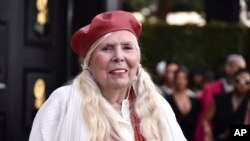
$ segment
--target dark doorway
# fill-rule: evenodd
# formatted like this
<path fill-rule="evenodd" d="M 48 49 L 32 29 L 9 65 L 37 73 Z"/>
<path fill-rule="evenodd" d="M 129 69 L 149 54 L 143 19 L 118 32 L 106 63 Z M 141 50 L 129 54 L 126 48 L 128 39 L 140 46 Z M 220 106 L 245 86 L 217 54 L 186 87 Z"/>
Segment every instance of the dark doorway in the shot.
<path fill-rule="evenodd" d="M 70 48 L 70 37 L 75 30 L 87 24 L 97 14 L 105 10 L 105 1 L 93 0 L 48 0 L 47 3 L 41 3 L 37 6 L 37 2 L 43 2 L 47 0 L 1 0 L 0 3 L 0 141 L 27 141 L 29 135 L 33 120 L 39 106 L 39 102 L 46 100 L 53 90 L 62 85 L 79 73 L 79 66 L 76 55 L 74 55 Z"/>
<path fill-rule="evenodd" d="M 46 99 L 53 90 L 55 88 L 63 84 L 66 78 L 66 56 L 65 58 L 67 44 L 66 43 L 66 0 L 48 0 L 48 3 L 41 3 L 37 5 L 38 0 L 26 0 L 22 1 L 16 0 L 1 0 L 0 3 L 0 141 L 27 141 L 34 116 L 36 112 L 36 104 L 41 98 Z M 39 82 L 42 82 L 44 90 L 43 95 L 44 96 L 34 95 L 34 87 L 40 87 Z M 38 21 L 37 16 L 40 16 Z"/>

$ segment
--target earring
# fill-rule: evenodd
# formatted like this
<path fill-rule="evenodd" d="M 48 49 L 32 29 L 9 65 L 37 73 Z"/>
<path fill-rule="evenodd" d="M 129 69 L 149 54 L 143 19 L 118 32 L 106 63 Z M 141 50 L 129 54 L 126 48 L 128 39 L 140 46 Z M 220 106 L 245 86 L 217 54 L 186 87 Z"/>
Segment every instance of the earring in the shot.
<path fill-rule="evenodd" d="M 142 66 L 139 62 L 138 67 L 138 68 L 142 68 Z"/>
<path fill-rule="evenodd" d="M 138 75 L 140 67 L 141 69 L 142 67 L 142 66 L 139 62 L 137 70 L 136 75 Z"/>

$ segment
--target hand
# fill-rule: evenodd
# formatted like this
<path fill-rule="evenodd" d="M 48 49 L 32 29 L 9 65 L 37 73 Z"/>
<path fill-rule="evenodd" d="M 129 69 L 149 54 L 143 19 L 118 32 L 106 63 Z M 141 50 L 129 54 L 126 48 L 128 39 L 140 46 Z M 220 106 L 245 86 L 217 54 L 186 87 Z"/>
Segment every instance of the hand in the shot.
<path fill-rule="evenodd" d="M 213 141 L 212 136 L 211 134 L 205 134 L 204 141 Z"/>

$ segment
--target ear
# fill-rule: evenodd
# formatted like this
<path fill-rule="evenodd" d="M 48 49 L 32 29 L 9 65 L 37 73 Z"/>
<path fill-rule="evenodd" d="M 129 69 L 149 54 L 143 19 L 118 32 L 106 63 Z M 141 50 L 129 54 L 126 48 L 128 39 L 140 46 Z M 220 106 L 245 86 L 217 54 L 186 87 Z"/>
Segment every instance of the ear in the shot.
<path fill-rule="evenodd" d="M 136 75 L 138 75 L 140 67 L 141 69 L 142 67 L 143 66 L 139 63 L 138 63 Z"/>
<path fill-rule="evenodd" d="M 88 70 L 92 77 L 92 65 L 89 64 L 88 66 Z"/>

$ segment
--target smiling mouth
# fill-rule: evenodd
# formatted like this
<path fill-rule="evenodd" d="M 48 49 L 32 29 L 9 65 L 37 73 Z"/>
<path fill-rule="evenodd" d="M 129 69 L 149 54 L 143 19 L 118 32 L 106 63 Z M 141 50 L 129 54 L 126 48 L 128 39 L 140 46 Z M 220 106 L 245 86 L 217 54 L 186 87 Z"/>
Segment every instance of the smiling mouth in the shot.
<path fill-rule="evenodd" d="M 123 74 L 127 72 L 127 70 L 125 69 L 115 69 L 109 72 L 112 74 Z"/>

